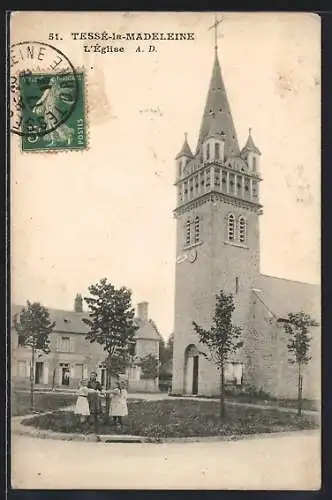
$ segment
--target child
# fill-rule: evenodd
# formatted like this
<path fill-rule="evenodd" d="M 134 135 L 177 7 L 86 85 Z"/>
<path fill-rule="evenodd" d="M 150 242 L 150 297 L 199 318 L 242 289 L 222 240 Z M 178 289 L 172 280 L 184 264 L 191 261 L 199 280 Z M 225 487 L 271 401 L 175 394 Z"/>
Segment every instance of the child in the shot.
<path fill-rule="evenodd" d="M 78 396 L 74 412 L 75 414 L 80 416 L 80 421 L 81 423 L 85 423 L 87 419 L 87 418 L 90 414 L 88 398 L 89 390 L 87 387 L 87 380 L 84 379 L 80 381 L 80 385 L 77 394 L 79 395 Z"/>
<path fill-rule="evenodd" d="M 127 398 L 127 394 L 126 385 L 124 381 L 117 383 L 117 387 L 113 390 L 110 391 L 111 398 L 110 413 L 112 417 L 113 424 L 119 423 L 122 428 L 123 422 L 123 417 L 128 415 Z"/>

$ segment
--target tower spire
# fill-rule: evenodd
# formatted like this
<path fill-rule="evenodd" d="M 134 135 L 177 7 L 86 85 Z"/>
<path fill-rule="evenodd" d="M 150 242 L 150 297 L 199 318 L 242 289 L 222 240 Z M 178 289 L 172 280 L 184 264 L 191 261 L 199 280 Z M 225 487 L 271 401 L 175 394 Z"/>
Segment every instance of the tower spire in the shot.
<path fill-rule="evenodd" d="M 201 150 L 202 144 L 206 138 L 212 126 L 215 131 L 224 136 L 225 142 L 225 157 L 239 156 L 240 150 L 228 100 L 226 90 L 222 76 L 218 55 L 218 27 L 223 21 L 222 17 L 218 20 L 215 15 L 215 21 L 213 25 L 208 28 L 214 30 L 214 62 L 211 79 L 202 119 L 196 151 L 196 155 Z"/>

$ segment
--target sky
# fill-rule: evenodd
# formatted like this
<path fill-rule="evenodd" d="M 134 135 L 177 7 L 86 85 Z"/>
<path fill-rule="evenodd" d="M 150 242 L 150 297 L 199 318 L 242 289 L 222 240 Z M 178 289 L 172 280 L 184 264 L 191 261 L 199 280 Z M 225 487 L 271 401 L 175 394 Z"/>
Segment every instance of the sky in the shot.
<path fill-rule="evenodd" d="M 182 145 L 186 131 L 191 148 L 195 148 L 213 64 L 213 32 L 207 28 L 214 22 L 214 13 L 48 13 L 20 12 L 13 15 L 11 23 L 11 42 L 34 40 L 53 44 L 65 54 L 77 69 L 83 69 L 86 75 L 86 99 L 89 145 L 85 152 L 21 153 L 19 136 L 11 134 L 11 244 L 12 302 L 22 304 L 27 300 L 38 301 L 49 307 L 72 309 L 76 293 L 87 294 L 89 285 L 105 276 L 118 286 L 125 285 L 133 291 L 133 305 L 141 301 L 149 301 L 149 314 L 165 338 L 173 329 L 175 267 L 175 220 L 172 213 L 175 207 L 175 157 Z M 293 13 L 224 13 L 218 37 L 218 54 L 240 145 L 244 146 L 250 126 L 254 140 L 261 152 L 261 201 L 265 213 L 260 217 L 261 273 L 312 283 L 320 283 L 320 21 L 317 15 Z M 83 54 L 84 41 L 72 40 L 71 32 L 104 30 L 115 32 L 195 32 L 195 40 L 154 42 L 157 52 L 135 53 L 138 42 L 121 42 L 126 52 L 114 54 Z M 49 42 L 49 32 L 59 32 L 63 40 Z"/>

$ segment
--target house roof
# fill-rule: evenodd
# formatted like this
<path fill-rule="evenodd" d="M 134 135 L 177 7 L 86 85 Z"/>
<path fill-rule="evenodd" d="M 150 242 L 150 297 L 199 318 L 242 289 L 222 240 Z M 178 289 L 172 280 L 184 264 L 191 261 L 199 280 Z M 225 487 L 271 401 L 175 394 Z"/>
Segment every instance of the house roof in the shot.
<path fill-rule="evenodd" d="M 82 320 L 89 317 L 87 312 L 78 313 L 78 312 L 58 309 L 48 308 L 51 322 L 56 322 L 55 328 L 55 332 L 85 334 L 88 332 L 88 327 Z M 144 321 L 139 318 L 135 318 L 134 321 L 139 328 L 135 334 L 135 339 L 143 339 L 160 341 L 161 337 L 149 321 Z M 13 323 L 14 315 L 20 312 L 23 306 L 17 305 L 13 305 L 11 309 L 12 319 L 12 327 Z"/>
<path fill-rule="evenodd" d="M 311 284 L 295 281 L 269 276 L 261 274 L 258 283 L 258 288 L 257 295 L 271 312 L 278 317 L 286 317 L 289 312 L 298 312 L 302 311 L 312 315 L 318 322 L 320 315 L 320 289 L 319 285 Z"/>
<path fill-rule="evenodd" d="M 135 324 L 140 328 L 136 331 L 135 338 L 138 339 L 155 340 L 159 342 L 162 338 L 160 335 L 149 321 L 144 321 L 141 319 L 136 317 L 134 321 L 135 321 Z"/>

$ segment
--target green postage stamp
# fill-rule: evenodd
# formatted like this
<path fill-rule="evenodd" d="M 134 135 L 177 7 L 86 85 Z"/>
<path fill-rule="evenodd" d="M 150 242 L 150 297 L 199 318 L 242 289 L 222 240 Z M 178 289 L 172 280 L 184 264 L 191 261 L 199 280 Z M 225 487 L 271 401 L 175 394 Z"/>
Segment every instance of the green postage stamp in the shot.
<path fill-rule="evenodd" d="M 87 145 L 86 119 L 85 115 L 84 74 L 82 72 L 73 74 L 62 74 L 28 73 L 20 76 L 20 96 L 22 104 L 22 112 L 21 135 L 23 151 L 42 151 L 81 150 L 86 149 Z"/>

